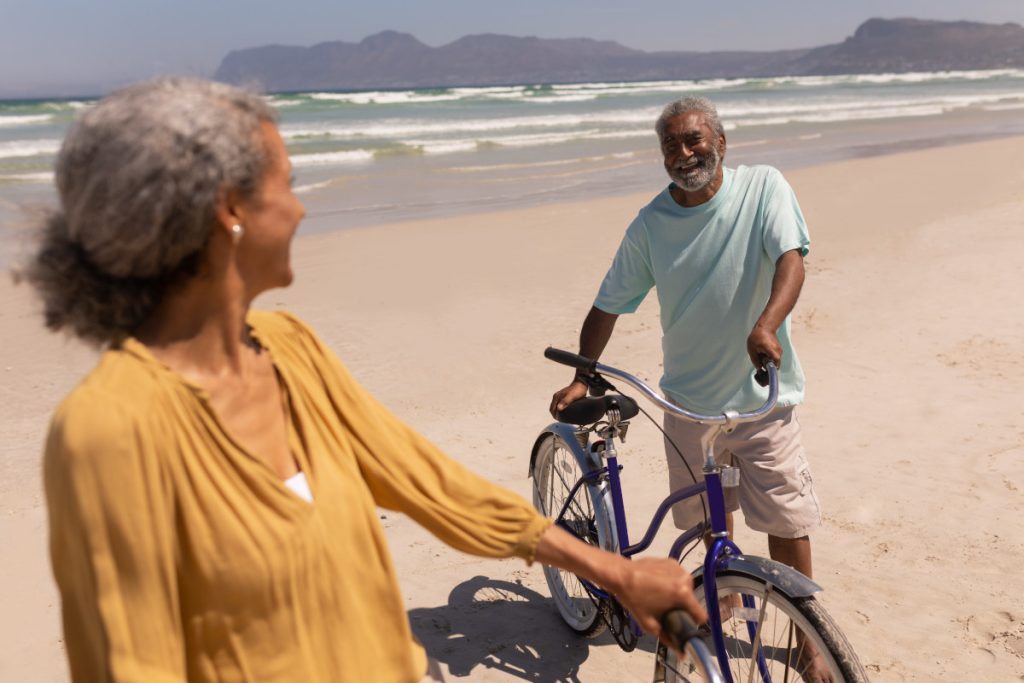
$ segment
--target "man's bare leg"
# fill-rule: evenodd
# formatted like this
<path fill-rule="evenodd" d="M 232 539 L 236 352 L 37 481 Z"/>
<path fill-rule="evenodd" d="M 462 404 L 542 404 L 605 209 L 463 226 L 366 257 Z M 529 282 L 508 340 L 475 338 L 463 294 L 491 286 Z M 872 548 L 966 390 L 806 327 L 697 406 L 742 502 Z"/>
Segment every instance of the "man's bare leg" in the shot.
<path fill-rule="evenodd" d="M 792 567 L 809 578 L 812 578 L 812 565 L 811 544 L 808 536 L 789 539 L 775 536 L 768 534 L 769 553 L 772 559 Z M 813 644 L 806 641 L 801 630 L 797 634 L 798 648 L 800 652 L 798 664 L 808 681 L 827 683 L 833 681 L 825 666 L 825 662 Z"/>
<path fill-rule="evenodd" d="M 772 559 L 792 567 L 806 576 L 812 579 L 812 560 L 810 538 L 806 536 L 791 539 L 778 537 L 768 534 L 769 555 Z"/>

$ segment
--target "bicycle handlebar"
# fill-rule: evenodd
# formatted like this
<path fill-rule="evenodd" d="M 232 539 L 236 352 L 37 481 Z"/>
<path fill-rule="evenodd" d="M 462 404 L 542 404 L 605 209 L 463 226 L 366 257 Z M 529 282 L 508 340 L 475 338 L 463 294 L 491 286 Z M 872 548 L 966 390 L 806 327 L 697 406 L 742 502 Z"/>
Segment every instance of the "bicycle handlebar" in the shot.
<path fill-rule="evenodd" d="M 545 357 L 555 362 L 582 370 L 588 373 L 594 373 L 597 362 L 583 356 L 563 350 L 549 347 L 543 352 Z"/>
<path fill-rule="evenodd" d="M 548 347 L 544 353 L 545 357 L 556 362 L 576 368 L 589 374 L 608 375 L 618 378 L 628 383 L 640 392 L 650 401 L 666 412 L 693 422 L 713 424 L 731 424 L 754 421 L 763 417 L 774 408 L 778 398 L 778 370 L 774 363 L 770 361 L 765 364 L 768 375 L 768 384 L 769 394 L 765 402 L 759 408 L 749 412 L 726 411 L 720 414 L 707 415 L 691 411 L 668 401 L 641 380 L 630 374 L 618 369 L 567 351 Z"/>
<path fill-rule="evenodd" d="M 711 653 L 701 637 L 700 632 L 695 623 L 687 613 L 681 609 L 675 609 L 668 612 L 662 617 L 661 622 L 665 637 L 680 653 L 688 648 L 704 670 L 706 680 L 710 683 L 723 683 L 723 679 Z"/>

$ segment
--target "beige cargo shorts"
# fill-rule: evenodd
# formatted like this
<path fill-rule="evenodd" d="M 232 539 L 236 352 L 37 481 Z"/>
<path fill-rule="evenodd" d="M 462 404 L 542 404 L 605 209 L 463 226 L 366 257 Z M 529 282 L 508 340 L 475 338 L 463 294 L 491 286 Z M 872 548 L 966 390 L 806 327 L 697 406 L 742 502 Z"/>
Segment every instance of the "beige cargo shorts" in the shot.
<path fill-rule="evenodd" d="M 801 429 L 792 406 L 777 408 L 759 421 L 737 425 L 730 433 L 721 432 L 715 443 L 715 455 L 717 463 L 737 466 L 741 473 L 739 486 L 725 489 L 726 510 L 731 511 L 741 508 L 748 527 L 781 538 L 797 538 L 807 535 L 821 524 L 820 504 L 813 488 L 813 481 L 801 442 Z M 666 414 L 664 424 L 666 435 L 673 440 L 698 480 L 703 480 L 703 456 L 700 443 L 701 437 L 710 427 L 689 422 Z M 666 439 L 665 445 L 671 491 L 694 484 L 694 480 L 677 452 Z M 686 529 L 704 519 L 700 497 L 695 496 L 676 504 L 672 509 L 674 524 L 681 529 Z"/>

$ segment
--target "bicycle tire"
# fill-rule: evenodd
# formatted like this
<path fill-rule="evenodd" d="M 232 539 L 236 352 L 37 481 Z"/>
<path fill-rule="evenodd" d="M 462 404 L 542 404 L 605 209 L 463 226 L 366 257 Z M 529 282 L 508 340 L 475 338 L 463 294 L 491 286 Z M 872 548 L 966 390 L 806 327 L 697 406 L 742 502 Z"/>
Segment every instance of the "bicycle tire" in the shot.
<path fill-rule="evenodd" d="M 753 617 L 752 621 L 762 626 L 756 632 L 771 681 L 786 681 L 792 683 L 805 680 L 800 659 L 803 646 L 796 643 L 795 628 L 804 634 L 804 643 L 811 642 L 822 655 L 822 661 L 835 680 L 841 683 L 868 683 L 868 677 L 848 640 L 822 605 L 813 597 L 789 597 L 776 590 L 769 591 L 765 606 L 766 582 L 748 574 L 724 572 L 716 577 L 719 600 L 729 595 L 750 595 L 755 606 L 733 611 L 733 615 L 722 625 L 733 681 L 748 681 L 753 668 L 757 667 L 745 617 Z M 674 653 L 670 653 L 666 667 L 666 683 L 693 683 L 706 680 L 696 671 L 690 671 L 688 665 L 677 661 Z M 707 608 L 702 584 L 694 587 L 696 598 Z M 756 669 L 752 680 L 765 680 Z"/>
<path fill-rule="evenodd" d="M 594 468 L 588 463 L 581 463 L 572 450 L 558 434 L 549 433 L 544 435 L 538 445 L 532 470 L 534 506 L 546 517 L 553 519 L 559 514 L 574 484 L 586 473 Z M 565 570 L 544 566 L 543 570 L 551 595 L 562 618 L 572 630 L 583 636 L 595 636 L 604 631 L 609 607 L 608 600 L 591 596 L 577 576 Z M 603 549 L 618 552 L 612 527 L 612 511 L 606 495 L 606 484 L 602 483 L 582 485 L 562 520 L 569 531 L 585 542 Z"/>

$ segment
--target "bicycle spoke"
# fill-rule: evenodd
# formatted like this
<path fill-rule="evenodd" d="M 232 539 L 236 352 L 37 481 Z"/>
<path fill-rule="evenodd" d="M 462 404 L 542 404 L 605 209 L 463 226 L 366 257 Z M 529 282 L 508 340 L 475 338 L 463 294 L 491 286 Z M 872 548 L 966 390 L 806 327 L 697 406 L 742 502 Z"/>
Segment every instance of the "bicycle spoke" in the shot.
<path fill-rule="evenodd" d="M 762 605 L 759 614 L 755 633 L 752 645 L 751 666 L 748 676 L 748 683 L 753 683 L 753 677 L 754 671 L 757 667 L 757 662 L 760 651 L 761 643 L 761 638 L 765 615 L 768 605 L 768 598 L 772 589 L 771 585 L 767 585 L 765 595 L 762 599 Z"/>
<path fill-rule="evenodd" d="M 589 519 L 592 517 L 592 510 L 588 510 L 584 511 L 579 505 L 578 497 L 574 496 L 570 501 L 569 505 L 569 509 L 574 509 L 580 518 Z M 560 471 L 556 471 L 559 480 L 562 484 L 563 490 L 567 492 L 571 491 L 576 482 L 567 483 Z M 559 512 L 564 501 L 560 501 Z M 589 509 L 589 497 L 587 497 L 587 504 Z M 552 511 L 551 514 L 555 514 L 559 511 Z M 552 469 L 558 469 L 556 466 Z"/>
<path fill-rule="evenodd" d="M 688 659 L 684 660 L 677 657 L 666 657 L 660 650 L 657 656 L 657 660 L 665 669 L 667 673 L 671 673 L 678 678 L 693 672 L 694 668 Z M 673 662 L 679 666 L 679 668 L 673 665 Z M 686 669 L 685 673 L 682 669 Z"/>
<path fill-rule="evenodd" d="M 792 650 L 794 634 L 794 626 L 791 620 L 788 627 L 787 646 L 787 653 L 785 666 L 783 683 L 789 683 L 790 663 L 792 654 Z"/>
<path fill-rule="evenodd" d="M 772 634 L 778 634 L 782 632 L 779 626 L 780 615 L 783 620 L 785 625 L 783 627 L 787 635 L 786 647 L 783 650 L 784 658 L 780 658 L 775 654 L 771 659 L 770 671 L 774 673 L 776 660 L 783 669 L 784 683 L 790 681 L 790 672 L 793 671 L 791 662 L 792 658 L 792 640 L 794 632 L 794 624 L 786 616 L 776 609 L 774 615 Z M 779 639 L 773 635 L 772 642 L 776 642 Z M 778 644 L 773 648 L 778 649 Z"/>
<path fill-rule="evenodd" d="M 802 639 L 797 636 L 798 646 L 796 661 L 796 670 L 799 675 L 803 676 L 806 664 L 800 663 L 805 660 L 805 656 L 806 638 Z"/>
<path fill-rule="evenodd" d="M 557 459 L 553 458 L 551 465 L 547 472 L 549 479 L 543 482 L 534 481 L 534 488 L 545 507 L 544 511 L 547 516 L 551 517 L 560 511 L 565 502 L 565 497 L 555 500 L 554 495 L 554 487 L 549 485 L 551 472 L 553 472 L 561 483 L 563 491 L 568 492 L 572 487 L 566 481 L 559 470 Z M 574 510 L 580 518 L 592 518 L 592 511 L 584 510 L 579 506 L 578 500 L 574 496 L 567 511 Z M 543 484 L 550 494 L 547 500 L 543 500 L 544 491 L 540 488 Z M 587 502 L 589 509 L 589 500 Z"/>

